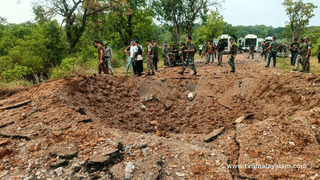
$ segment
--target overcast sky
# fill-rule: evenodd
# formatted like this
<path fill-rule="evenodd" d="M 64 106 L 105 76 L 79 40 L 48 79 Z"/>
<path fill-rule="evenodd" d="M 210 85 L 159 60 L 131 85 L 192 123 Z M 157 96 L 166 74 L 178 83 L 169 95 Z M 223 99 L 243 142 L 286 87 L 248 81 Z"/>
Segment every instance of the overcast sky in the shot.
<path fill-rule="evenodd" d="M 240 25 L 248 26 L 249 25 L 264 25 L 276 27 L 284 27 L 288 19 L 284 8 L 281 4 L 284 0 L 225 0 L 220 11 L 223 16 L 225 21 L 235 26 Z M 6 18 L 9 23 L 21 23 L 29 20 L 33 20 L 34 16 L 32 12 L 31 2 L 32 0 L 0 0 L 0 16 Z M 315 16 L 310 20 L 310 26 L 320 26 L 320 0 L 304 0 L 304 2 L 312 2 L 319 7 L 314 11 Z M 20 5 L 16 2 L 20 1 Z"/>

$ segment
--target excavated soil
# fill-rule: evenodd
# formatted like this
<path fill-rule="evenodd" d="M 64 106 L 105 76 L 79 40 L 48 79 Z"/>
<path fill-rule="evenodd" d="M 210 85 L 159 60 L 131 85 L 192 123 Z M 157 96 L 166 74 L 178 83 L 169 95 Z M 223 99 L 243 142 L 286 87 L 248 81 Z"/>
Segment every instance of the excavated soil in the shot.
<path fill-rule="evenodd" d="M 284 74 L 273 68 L 265 69 L 263 59 L 248 60 L 239 55 L 236 64 L 236 73 L 228 73 L 229 68 L 226 62 L 222 68 L 212 64 L 206 65 L 202 62 L 197 62 L 198 76 L 192 76 L 192 70 L 188 69 L 184 77 L 177 73 L 182 67 L 160 69 L 156 76 L 142 77 L 100 75 L 72 77 L 43 84 L 0 97 L 0 160 L 0 179 L 7 179 L 117 179 L 124 179 L 126 162 L 132 161 L 138 169 L 133 171 L 132 179 L 241 179 L 245 178 L 262 179 L 318 179 L 320 163 L 319 152 L 320 128 L 320 79 L 318 75 L 294 73 Z M 298 163 L 295 158 L 300 159 L 300 163 L 308 164 L 308 169 L 301 171 L 291 168 L 279 170 L 228 168 L 228 165 L 242 165 L 252 163 L 289 164 Z M 222 127 L 223 131 L 205 143 L 208 134 Z M 278 140 L 265 138 L 265 130 L 271 136 L 281 136 L 280 146 Z M 18 107 L 2 109 L 27 100 L 32 102 Z M 235 120 L 244 115 L 244 119 L 239 125 L 235 125 Z M 191 92 L 194 96 L 192 101 L 187 98 Z M 281 151 L 290 158 L 281 158 Z M 269 152 L 268 147 L 281 150 Z M 111 152 L 99 157 L 95 157 L 103 152 Z M 302 124 L 297 127 L 290 123 Z M 299 117 L 300 121 L 292 120 Z"/>

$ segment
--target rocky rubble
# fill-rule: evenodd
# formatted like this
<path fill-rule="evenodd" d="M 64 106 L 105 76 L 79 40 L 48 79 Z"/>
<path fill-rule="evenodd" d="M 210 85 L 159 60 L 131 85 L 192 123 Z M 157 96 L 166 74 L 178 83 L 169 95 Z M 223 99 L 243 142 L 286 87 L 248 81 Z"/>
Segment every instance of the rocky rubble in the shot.
<path fill-rule="evenodd" d="M 0 98 L 0 179 L 16 180 L 21 179 L 125 179 L 126 169 L 129 162 L 133 163 L 133 170 L 130 175 L 131 179 L 262 179 L 319 179 L 320 99 L 320 89 L 312 84 L 320 80 L 317 75 L 295 75 L 278 73 L 275 69 L 262 70 L 259 61 L 239 60 L 236 74 L 225 73 L 226 69 L 209 65 L 198 64 L 198 76 L 190 76 L 188 72 L 182 77 L 176 73 L 180 68 L 164 68 L 157 76 L 137 78 L 130 76 L 84 76 L 72 77 L 43 84 L 22 91 L 5 99 Z M 240 165 L 264 165 L 307 165 L 306 168 L 279 168 L 270 170 L 265 168 L 239 168 Z M 190 93 L 194 94 L 192 101 L 187 98 Z"/>

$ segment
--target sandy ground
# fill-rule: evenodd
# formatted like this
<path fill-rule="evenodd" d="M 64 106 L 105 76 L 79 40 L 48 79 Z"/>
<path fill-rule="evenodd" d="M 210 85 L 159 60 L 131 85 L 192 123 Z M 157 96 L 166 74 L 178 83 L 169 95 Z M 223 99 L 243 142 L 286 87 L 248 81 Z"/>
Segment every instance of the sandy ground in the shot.
<path fill-rule="evenodd" d="M 154 76 L 135 77 L 131 75 L 121 76 L 100 75 L 71 77 L 36 86 L 0 100 L 0 179 L 125 179 L 127 162 L 133 162 L 134 167 L 129 179 L 281 179 L 319 179 L 320 157 L 319 145 L 320 135 L 320 77 L 316 75 L 296 73 L 283 74 L 275 68 L 264 68 L 265 62 L 259 57 L 249 60 L 239 53 L 236 60 L 236 73 L 227 73 L 230 69 L 227 63 L 227 57 L 223 59 L 223 67 L 217 67 L 217 60 L 213 63 L 205 65 L 203 60 L 198 60 L 196 64 L 198 75 L 194 77 L 189 67 L 184 76 L 178 74 L 182 67 L 163 68 Z M 188 99 L 189 93 L 193 93 L 193 100 Z"/>

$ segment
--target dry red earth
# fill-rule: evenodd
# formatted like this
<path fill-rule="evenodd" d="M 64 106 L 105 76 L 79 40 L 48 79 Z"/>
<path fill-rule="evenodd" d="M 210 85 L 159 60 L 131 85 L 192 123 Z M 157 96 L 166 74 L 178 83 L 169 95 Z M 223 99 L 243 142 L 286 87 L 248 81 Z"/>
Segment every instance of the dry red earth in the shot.
<path fill-rule="evenodd" d="M 227 73 L 229 67 L 224 59 L 223 67 L 217 67 L 213 64 L 207 65 L 201 62 L 197 63 L 198 76 L 192 76 L 192 70 L 188 69 L 186 75 L 182 76 L 177 73 L 182 67 L 160 69 L 156 76 L 138 78 L 133 76 L 85 76 L 73 77 L 35 86 L 12 95 L 0 98 L 0 109 L 8 107 L 27 100 L 31 102 L 16 108 L 0 110 L 0 175 L 0 179 L 124 179 L 126 163 L 131 161 L 135 165 L 131 179 L 304 179 L 320 179 L 320 153 L 319 149 L 320 131 L 320 76 L 300 73 L 284 74 L 273 68 L 268 69 L 264 68 L 264 61 L 259 58 L 255 60 L 248 60 L 239 55 L 236 64 L 236 73 Z M 228 165 L 248 165 L 246 164 L 291 165 L 307 165 L 306 168 L 277 168 L 273 169 L 228 168 Z M 207 135 L 220 128 L 224 130 L 215 135 Z M 195 94 L 193 101 L 187 100 L 190 92 Z M 240 124 L 235 125 L 235 119 L 244 116 Z M 203 142 L 209 138 L 211 142 Z"/>

